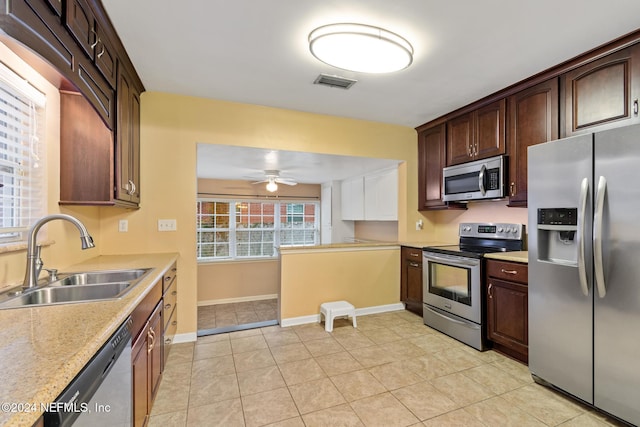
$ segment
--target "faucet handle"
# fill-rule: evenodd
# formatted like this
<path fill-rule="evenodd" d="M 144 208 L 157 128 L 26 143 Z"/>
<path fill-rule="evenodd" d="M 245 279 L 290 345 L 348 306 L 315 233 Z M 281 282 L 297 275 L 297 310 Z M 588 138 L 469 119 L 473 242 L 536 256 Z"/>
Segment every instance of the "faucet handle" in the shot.
<path fill-rule="evenodd" d="M 58 275 L 58 269 L 48 269 L 44 268 L 44 270 L 46 270 L 49 275 L 49 279 L 48 277 L 49 284 L 50 283 L 55 281 L 59 279 L 58 278 L 57 273 Z"/>

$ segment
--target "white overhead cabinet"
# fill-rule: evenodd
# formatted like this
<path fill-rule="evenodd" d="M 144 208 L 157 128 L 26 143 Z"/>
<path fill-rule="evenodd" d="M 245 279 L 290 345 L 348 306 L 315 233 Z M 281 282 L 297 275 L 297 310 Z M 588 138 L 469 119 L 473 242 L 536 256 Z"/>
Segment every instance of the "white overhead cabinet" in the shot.
<path fill-rule="evenodd" d="M 361 177 L 352 178 L 343 180 L 341 184 L 341 200 L 342 220 L 364 220 L 364 177 L 360 176 Z"/>
<path fill-rule="evenodd" d="M 398 178 L 397 167 L 362 176 L 343 180 L 341 185 L 342 195 L 342 220 L 348 220 L 357 221 L 361 220 L 372 221 L 398 221 Z"/>
<path fill-rule="evenodd" d="M 364 219 L 372 221 L 397 221 L 398 217 L 398 179 L 397 168 L 393 168 L 373 175 L 368 175 L 364 177 Z"/>

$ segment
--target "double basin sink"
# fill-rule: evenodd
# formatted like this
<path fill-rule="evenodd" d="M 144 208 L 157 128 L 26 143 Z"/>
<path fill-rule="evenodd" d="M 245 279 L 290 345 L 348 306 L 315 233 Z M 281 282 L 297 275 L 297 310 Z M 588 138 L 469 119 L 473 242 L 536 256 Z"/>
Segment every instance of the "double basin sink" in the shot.
<path fill-rule="evenodd" d="M 0 309 L 27 307 L 46 305 L 76 303 L 118 299 L 133 289 L 152 269 L 138 269 L 103 271 L 94 271 L 65 274 L 61 278 L 41 287 L 29 290 L 10 291 L 0 296 Z"/>

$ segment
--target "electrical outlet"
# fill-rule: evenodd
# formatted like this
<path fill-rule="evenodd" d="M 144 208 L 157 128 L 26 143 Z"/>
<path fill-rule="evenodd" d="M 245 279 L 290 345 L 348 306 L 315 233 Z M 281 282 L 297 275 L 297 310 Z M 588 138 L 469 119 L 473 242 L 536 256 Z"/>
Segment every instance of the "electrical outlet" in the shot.
<path fill-rule="evenodd" d="M 119 220 L 119 232 L 128 232 L 128 220 L 124 219 L 123 220 Z"/>
<path fill-rule="evenodd" d="M 177 224 L 175 219 L 159 219 L 158 222 L 158 231 L 164 232 L 167 231 L 176 231 L 177 229 Z"/>

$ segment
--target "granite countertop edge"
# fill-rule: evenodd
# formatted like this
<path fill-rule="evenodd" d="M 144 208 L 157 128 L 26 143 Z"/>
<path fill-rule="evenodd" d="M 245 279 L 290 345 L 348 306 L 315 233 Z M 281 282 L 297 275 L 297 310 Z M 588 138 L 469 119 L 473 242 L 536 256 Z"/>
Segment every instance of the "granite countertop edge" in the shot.
<path fill-rule="evenodd" d="M 510 252 L 501 252 L 495 253 L 485 254 L 485 258 L 506 261 L 518 262 L 523 263 L 528 263 L 528 251 L 514 251 Z"/>

